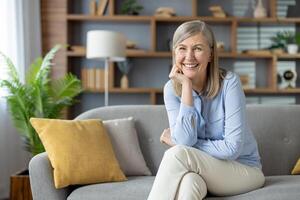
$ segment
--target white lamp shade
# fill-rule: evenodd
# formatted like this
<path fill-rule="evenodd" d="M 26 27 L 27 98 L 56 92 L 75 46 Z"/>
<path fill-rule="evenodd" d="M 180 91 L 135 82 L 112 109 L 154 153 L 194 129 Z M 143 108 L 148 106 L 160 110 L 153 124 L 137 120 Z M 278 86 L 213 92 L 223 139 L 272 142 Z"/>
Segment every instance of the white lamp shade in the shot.
<path fill-rule="evenodd" d="M 91 30 L 93 31 L 88 31 L 87 36 L 87 46 L 86 57 L 89 58 L 104 59 L 108 59 L 112 61 L 121 61 L 125 60 L 126 40 L 125 36 L 123 34 L 116 32 L 104 30 Z"/>

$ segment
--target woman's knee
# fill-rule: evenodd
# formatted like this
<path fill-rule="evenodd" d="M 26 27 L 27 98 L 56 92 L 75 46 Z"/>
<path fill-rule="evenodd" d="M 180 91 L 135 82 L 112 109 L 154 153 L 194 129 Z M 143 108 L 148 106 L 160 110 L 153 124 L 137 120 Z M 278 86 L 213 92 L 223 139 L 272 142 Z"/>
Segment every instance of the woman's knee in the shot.
<path fill-rule="evenodd" d="M 185 155 L 187 151 L 187 147 L 182 145 L 176 145 L 170 148 L 165 152 L 164 157 L 178 157 L 176 158 L 180 157 L 185 156 Z"/>
<path fill-rule="evenodd" d="M 200 191 L 204 190 L 206 191 L 207 189 L 206 184 L 204 180 L 201 176 L 202 175 L 200 175 L 196 173 L 190 172 L 185 175 L 184 176 L 182 180 L 182 184 L 183 183 L 186 185 L 190 186 L 192 188 L 197 188 L 202 190 Z"/>
<path fill-rule="evenodd" d="M 191 200 L 198 199 L 202 199 L 206 196 L 207 192 L 207 189 L 206 184 L 202 177 L 198 174 L 190 172 L 186 174 L 185 174 L 182 179 L 178 190 L 177 197 L 178 200 L 188 199 Z"/>

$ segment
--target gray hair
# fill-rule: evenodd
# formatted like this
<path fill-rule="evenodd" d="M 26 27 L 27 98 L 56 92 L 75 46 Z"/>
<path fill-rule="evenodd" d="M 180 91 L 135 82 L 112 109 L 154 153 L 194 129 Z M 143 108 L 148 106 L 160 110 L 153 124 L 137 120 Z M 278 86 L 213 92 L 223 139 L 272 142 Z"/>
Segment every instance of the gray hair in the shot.
<path fill-rule="evenodd" d="M 211 60 L 207 69 L 207 79 L 204 91 L 204 95 L 208 98 L 213 98 L 217 95 L 219 91 L 223 81 L 228 71 L 219 68 L 218 63 L 218 54 L 216 45 L 216 41 L 213 33 L 210 27 L 204 22 L 200 20 L 192 20 L 194 21 L 189 21 L 182 24 L 177 28 L 174 34 L 173 39 L 172 45 L 173 53 L 172 51 L 173 57 L 173 64 L 175 64 L 175 50 L 178 44 L 179 44 L 186 39 L 197 34 L 202 34 L 207 41 L 208 44 L 211 49 Z M 173 80 L 173 86 L 176 94 L 180 97 L 182 91 L 181 84 Z"/>
<path fill-rule="evenodd" d="M 205 24 L 205 22 L 198 20 L 192 20 L 194 21 L 189 21 L 182 24 L 177 28 L 174 34 L 173 39 L 173 51 L 177 46 L 177 45 L 186 39 L 196 34 L 200 33 L 204 34 L 203 35 L 206 39 L 210 47 L 212 48 L 215 41 L 213 33 L 209 27 Z"/>

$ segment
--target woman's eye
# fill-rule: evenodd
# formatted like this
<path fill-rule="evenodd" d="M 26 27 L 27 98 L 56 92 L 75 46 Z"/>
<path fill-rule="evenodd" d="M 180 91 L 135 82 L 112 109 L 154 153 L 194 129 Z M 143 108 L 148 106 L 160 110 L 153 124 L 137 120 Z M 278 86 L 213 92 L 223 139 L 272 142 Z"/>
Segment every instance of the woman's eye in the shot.
<path fill-rule="evenodd" d="M 195 49 L 193 50 L 198 51 L 202 51 L 202 48 L 200 47 L 195 47 Z"/>
<path fill-rule="evenodd" d="M 185 50 L 185 48 L 183 47 L 179 47 L 180 52 L 181 51 Z"/>

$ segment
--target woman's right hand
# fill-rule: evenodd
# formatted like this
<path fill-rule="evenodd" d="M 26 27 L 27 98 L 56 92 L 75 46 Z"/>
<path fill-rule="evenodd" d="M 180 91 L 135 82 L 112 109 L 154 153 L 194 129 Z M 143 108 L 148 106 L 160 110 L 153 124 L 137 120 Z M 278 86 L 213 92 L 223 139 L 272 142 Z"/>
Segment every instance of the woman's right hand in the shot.
<path fill-rule="evenodd" d="M 174 146 L 175 145 L 172 141 L 171 136 L 170 128 L 166 128 L 168 129 L 164 129 L 164 130 L 160 137 L 160 142 L 166 144 L 170 146 Z"/>
<path fill-rule="evenodd" d="M 183 74 L 181 69 L 175 64 L 174 64 L 171 71 L 169 75 L 169 78 L 182 84 L 191 82 L 191 80 Z"/>

